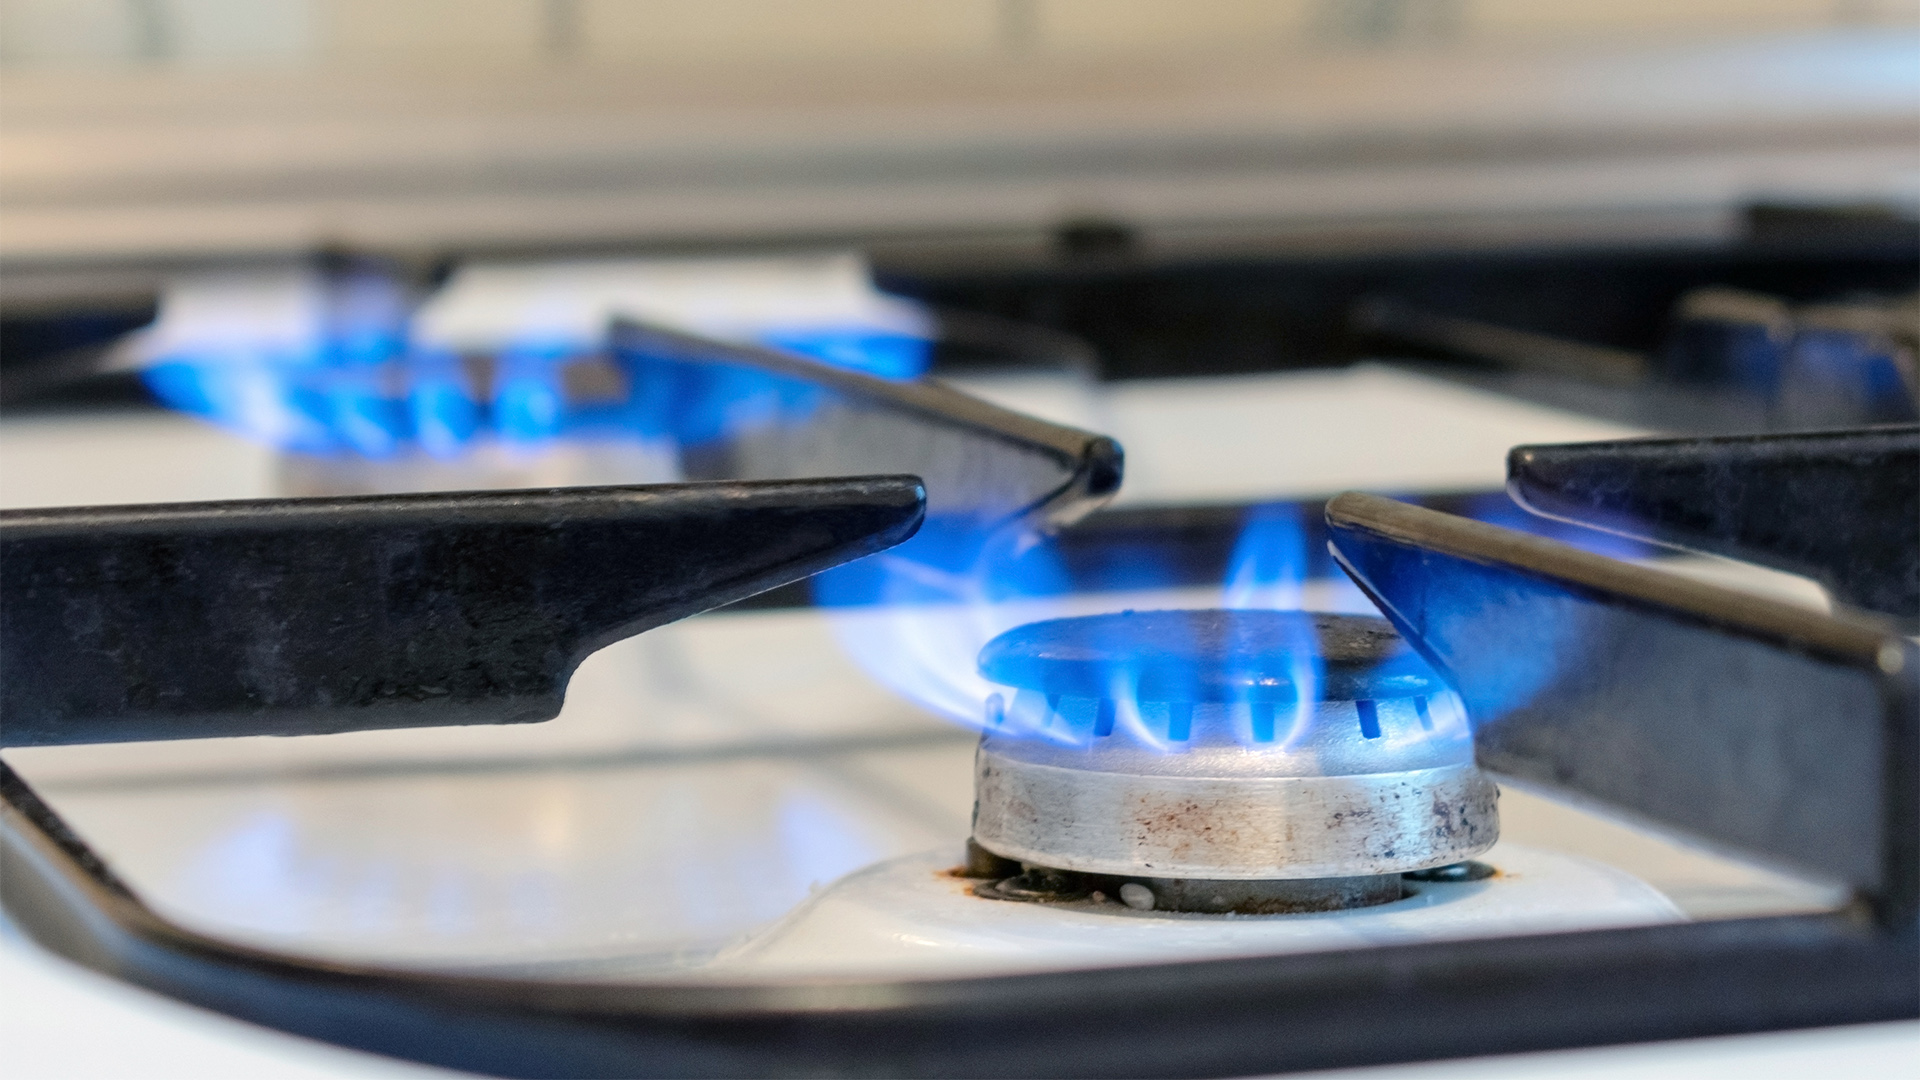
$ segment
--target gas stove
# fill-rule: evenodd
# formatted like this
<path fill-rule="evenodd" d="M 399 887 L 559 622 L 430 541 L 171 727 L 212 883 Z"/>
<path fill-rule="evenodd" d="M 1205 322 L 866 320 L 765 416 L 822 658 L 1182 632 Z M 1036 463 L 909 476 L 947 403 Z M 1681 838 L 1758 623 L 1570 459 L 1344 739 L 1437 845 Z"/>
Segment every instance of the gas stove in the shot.
<path fill-rule="evenodd" d="M 527 458 L 394 460 L 305 442 L 262 449 L 155 416 L 117 429 L 134 447 L 253 460 L 244 483 L 160 507 L 65 485 L 5 521 L 7 908 L 21 929 L 56 952 L 165 994 L 288 1032 L 437 1065 L 530 1076 L 857 1071 L 996 1074 L 1249 1073 L 1896 1019 L 1914 1015 L 1914 605 L 1919 432 L 1909 426 L 1646 441 L 1644 427 L 1556 410 L 1524 370 L 1506 395 L 1414 364 L 1092 386 L 1067 338 L 1039 335 L 1039 370 L 954 369 L 945 383 L 630 320 L 614 330 L 594 376 L 556 375 L 599 408 L 673 385 L 644 455 L 543 459 L 569 486 L 526 490 Z M 559 363 L 530 354 L 450 371 L 488 386 L 465 440 L 547 415 L 511 388 Z M 328 439 L 399 429 L 359 378 L 329 383 Z M 1776 416 L 1777 382 L 1722 395 L 1722 420 Z M 60 455 L 61 421 L 30 421 L 11 452 Z M 1021 341 L 1004 313 L 970 328 L 993 349 Z M 1379 318 L 1364 328 L 1432 338 L 1435 323 Z M 502 490 L 425 491 L 494 477 Z"/>

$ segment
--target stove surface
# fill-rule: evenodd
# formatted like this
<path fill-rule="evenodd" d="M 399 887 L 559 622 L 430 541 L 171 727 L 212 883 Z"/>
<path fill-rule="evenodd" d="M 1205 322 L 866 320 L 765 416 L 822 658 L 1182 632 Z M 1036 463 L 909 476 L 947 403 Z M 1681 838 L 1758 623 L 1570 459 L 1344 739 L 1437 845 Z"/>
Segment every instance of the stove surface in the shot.
<path fill-rule="evenodd" d="M 945 849 L 958 863 L 971 812 L 975 734 L 922 712 L 868 679 L 840 650 L 820 609 L 711 613 L 625 641 L 596 654 L 578 671 L 559 719 L 536 725 L 10 750 L 6 757 L 158 910 L 195 928 L 274 949 L 451 971 L 603 978 L 687 970 L 762 929 L 847 874 L 880 861 Z M 1498 489 L 1509 445 L 1625 436 L 1636 432 L 1383 366 L 1352 371 L 1119 385 L 1105 392 L 1058 380 L 974 378 L 966 388 L 1023 409 L 1116 434 L 1135 465 L 1124 497 L 1142 505 L 1320 495 L 1352 485 L 1394 491 Z M 275 463 L 268 453 L 182 418 L 12 420 L 0 426 L 0 503 L 8 507 L 270 495 Z M 13 1028 L 62 1001 L 61 1020 L 7 1035 L 14 1052 L 51 1057 L 79 1024 L 129 1023 L 121 1051 L 194 1064 L 193 1075 L 411 1075 L 425 1071 L 256 1030 L 66 968 L 10 934 L 2 941 L 4 1014 Z M 1731 860 L 1508 787 L 1502 800 L 1503 844 L 1580 856 L 1640 879 L 1692 919 L 1833 909 L 1845 899 L 1835 887 Z M 1406 1075 L 1531 1075 L 1660 1076 L 1709 1067 L 1765 1076 L 1794 1062 L 1877 1069 L 1920 1054 L 1920 1024 L 1903 1024 L 1402 1067 Z M 1662 560 L 1692 572 L 1819 606 L 1821 591 L 1800 579 L 1713 560 Z M 1205 589 L 1076 598 L 1088 611 L 1206 604 Z M 1308 606 L 1366 612 L 1366 600 L 1342 579 L 1308 583 Z"/>

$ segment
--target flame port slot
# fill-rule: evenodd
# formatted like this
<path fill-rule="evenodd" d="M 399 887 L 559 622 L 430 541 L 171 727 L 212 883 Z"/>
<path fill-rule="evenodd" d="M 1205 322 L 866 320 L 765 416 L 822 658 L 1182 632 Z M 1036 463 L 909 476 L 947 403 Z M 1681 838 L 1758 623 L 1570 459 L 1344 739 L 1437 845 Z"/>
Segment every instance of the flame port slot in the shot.
<path fill-rule="evenodd" d="M 1381 738 L 1382 734 L 1378 706 L 1374 700 L 1363 699 L 1355 702 L 1361 734 L 1363 738 L 1372 740 Z"/>

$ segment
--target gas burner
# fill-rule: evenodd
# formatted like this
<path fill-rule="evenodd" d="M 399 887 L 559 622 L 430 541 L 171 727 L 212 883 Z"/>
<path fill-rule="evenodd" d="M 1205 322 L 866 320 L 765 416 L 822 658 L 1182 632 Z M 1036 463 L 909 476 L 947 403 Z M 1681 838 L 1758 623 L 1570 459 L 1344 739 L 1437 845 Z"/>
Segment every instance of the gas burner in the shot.
<path fill-rule="evenodd" d="M 1920 994 L 1920 711 L 1920 647 L 1875 618 L 1808 611 L 1434 510 L 1349 492 L 1323 508 L 1331 556 L 1447 680 L 1448 692 L 1376 622 L 1269 612 L 1169 612 L 1033 625 L 997 641 L 982 669 L 1013 694 L 981 743 L 977 850 L 1007 891 L 1086 888 L 1104 872 L 1121 900 L 1230 908 L 1328 887 L 1329 878 L 1418 895 L 1326 918 L 1126 917 L 1124 907 L 986 903 L 953 878 L 946 849 L 852 873 L 706 969 L 619 979 L 584 971 L 446 971 L 282 952 L 197 929 L 150 903 L 0 759 L 0 876 L 7 917 L 51 950 L 105 973 L 240 1019 L 358 1048 L 492 1074 L 604 1076 L 766 1073 L 1245 1075 L 1913 1017 Z M 753 369 L 832 393 L 682 458 L 689 477 L 731 470 L 728 484 L 23 511 L 0 516 L 0 658 L 32 656 L 0 678 L 0 743 L 9 747 L 537 720 L 555 714 L 572 663 L 615 639 L 902 541 L 925 516 L 930 534 L 1073 523 L 1118 486 L 1122 456 L 1113 441 L 1005 412 L 932 382 L 896 383 L 633 328 L 615 344 L 658 361 Z M 1920 427 L 1521 452 L 1513 488 L 1532 507 L 1642 537 L 1819 572 L 1841 598 L 1910 621 L 1920 578 Z M 1558 853 L 1503 846 L 1499 878 L 1458 860 L 1493 841 L 1493 790 L 1474 765 L 1846 890 L 1851 900 L 1815 910 L 1692 923 L 1644 882 Z M 1127 830 L 1157 800 L 1163 831 Z M 1137 562 L 1138 548 L 1115 544 L 1104 563 Z"/>
<path fill-rule="evenodd" d="M 1498 837 L 1497 788 L 1475 767 L 1469 730 L 1459 701 L 1383 619 L 1359 616 L 1259 610 L 1174 610 L 1059 619 L 1022 626 L 989 641 L 978 661 L 983 676 L 1014 691 L 1010 706 L 993 697 L 977 758 L 974 842 L 988 853 L 1023 864 L 1026 872 L 980 886 L 978 894 L 997 899 L 1077 899 L 1098 890 L 1135 908 L 1262 913 L 1337 909 L 1390 902 L 1403 896 L 1402 874 L 1461 863 L 1491 846 Z"/>

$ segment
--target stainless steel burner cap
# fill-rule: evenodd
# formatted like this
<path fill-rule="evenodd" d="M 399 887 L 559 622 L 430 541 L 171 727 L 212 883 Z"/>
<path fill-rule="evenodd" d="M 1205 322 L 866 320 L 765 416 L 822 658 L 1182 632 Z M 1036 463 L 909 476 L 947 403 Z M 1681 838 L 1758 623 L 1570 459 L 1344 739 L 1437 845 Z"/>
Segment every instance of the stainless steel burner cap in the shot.
<path fill-rule="evenodd" d="M 988 851 L 1025 863 L 1078 872 L 1163 879 L 1284 880 L 1396 874 L 1463 861 L 1489 848 L 1498 837 L 1497 788 L 1473 764 L 1471 737 L 1459 702 L 1380 619 L 1265 611 L 1203 611 L 1061 620 L 1015 629 L 986 646 L 982 671 L 1016 690 L 1012 711 L 1025 717 L 1018 733 L 991 717 L 977 755 L 974 839 Z M 1291 701 L 1298 665 L 1272 651 L 1278 643 L 1303 641 L 1322 650 L 1321 689 L 1302 708 Z M 1153 697 L 1126 703 L 1086 696 L 1112 681 L 1100 666 L 1129 663 L 1141 664 L 1128 684 L 1157 687 Z M 1190 662 L 1208 668 L 1190 676 L 1167 674 Z M 1173 685 L 1197 688 L 1187 701 L 1167 692 Z M 1120 646 L 1103 660 L 1105 644 Z"/>

